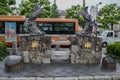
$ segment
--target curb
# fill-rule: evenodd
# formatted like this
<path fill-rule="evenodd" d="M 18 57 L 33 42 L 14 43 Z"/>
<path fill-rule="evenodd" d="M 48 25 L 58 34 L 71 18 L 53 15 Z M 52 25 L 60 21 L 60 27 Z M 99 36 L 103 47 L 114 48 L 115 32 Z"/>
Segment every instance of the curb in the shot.
<path fill-rule="evenodd" d="M 110 76 L 86 76 L 72 77 L 0 77 L 0 80 L 120 80 L 120 75 L 112 75 Z"/>

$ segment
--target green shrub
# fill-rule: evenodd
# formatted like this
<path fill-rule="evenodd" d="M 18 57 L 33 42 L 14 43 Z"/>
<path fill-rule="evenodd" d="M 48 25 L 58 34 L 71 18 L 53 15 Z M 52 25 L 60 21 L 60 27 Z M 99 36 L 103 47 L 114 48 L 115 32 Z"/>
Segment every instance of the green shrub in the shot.
<path fill-rule="evenodd" d="M 2 61 L 8 54 L 9 56 L 9 52 L 5 43 L 4 42 L 0 42 L 0 61 Z"/>
<path fill-rule="evenodd" d="M 109 43 L 106 49 L 107 51 L 106 55 L 107 55 L 114 59 L 115 60 L 120 61 L 120 43 L 118 42 L 110 44 Z"/>

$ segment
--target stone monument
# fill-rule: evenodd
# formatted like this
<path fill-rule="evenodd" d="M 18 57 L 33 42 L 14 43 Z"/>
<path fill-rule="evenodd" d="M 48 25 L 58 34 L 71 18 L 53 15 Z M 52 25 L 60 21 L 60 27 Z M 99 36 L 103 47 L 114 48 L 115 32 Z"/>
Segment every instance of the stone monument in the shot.
<path fill-rule="evenodd" d="M 26 36 L 21 36 L 20 41 L 20 48 L 22 53 L 23 59 L 24 62 L 27 63 L 50 63 L 51 59 L 50 61 L 51 46 L 51 38 L 50 36 L 46 36 L 45 33 L 46 32 L 43 32 L 39 29 L 38 28 L 36 24 L 36 19 L 39 14 L 43 14 L 44 13 L 42 9 L 38 9 L 40 8 L 36 5 L 35 4 L 33 12 L 31 13 L 29 19 L 26 20 L 24 24 L 25 30 L 26 28 L 27 32 L 28 30 L 30 35 Z"/>
<path fill-rule="evenodd" d="M 99 63 L 100 63 L 102 55 L 102 48 L 101 43 L 102 45 L 101 40 L 101 39 L 92 35 L 92 33 L 93 27 L 97 27 L 95 22 L 96 21 L 92 20 L 91 15 L 89 15 L 88 11 L 88 7 L 83 8 L 85 9 L 79 14 L 84 18 L 86 23 L 85 24 L 84 28 L 83 33 L 81 32 L 77 33 L 75 37 L 70 36 L 72 37 L 70 38 L 71 42 L 71 47 L 70 51 L 71 49 L 71 54 L 70 59 L 72 64 L 79 64 L 77 63 L 84 64 Z"/>

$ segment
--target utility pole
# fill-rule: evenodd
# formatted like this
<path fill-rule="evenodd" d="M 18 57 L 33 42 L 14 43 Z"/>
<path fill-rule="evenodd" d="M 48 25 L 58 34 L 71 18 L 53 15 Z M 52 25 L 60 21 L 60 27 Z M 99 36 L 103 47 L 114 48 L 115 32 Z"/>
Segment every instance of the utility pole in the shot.
<path fill-rule="evenodd" d="M 83 8 L 84 8 L 86 4 L 84 3 L 86 3 L 85 0 L 83 0 Z"/>

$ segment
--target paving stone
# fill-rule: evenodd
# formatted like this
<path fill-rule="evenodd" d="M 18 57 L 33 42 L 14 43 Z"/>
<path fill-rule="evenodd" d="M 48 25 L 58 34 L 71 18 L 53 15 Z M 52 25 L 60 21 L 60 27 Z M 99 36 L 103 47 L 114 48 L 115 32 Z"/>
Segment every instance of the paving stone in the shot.
<path fill-rule="evenodd" d="M 14 80 L 35 80 L 35 77 L 15 77 Z"/>
<path fill-rule="evenodd" d="M 120 75 L 112 75 L 111 78 L 112 76 L 112 80 L 120 80 Z"/>
<path fill-rule="evenodd" d="M 94 79 L 97 80 L 112 80 L 110 76 L 94 76 Z"/>
<path fill-rule="evenodd" d="M 53 80 L 53 77 L 44 78 L 40 77 L 37 77 L 36 80 Z"/>
<path fill-rule="evenodd" d="M 79 80 L 78 77 L 55 77 L 54 80 Z"/>
<path fill-rule="evenodd" d="M 0 76 L 3 77 L 9 77 L 7 76 L 16 77 L 26 77 L 24 76 L 28 77 L 32 76 L 32 77 L 36 76 L 39 77 L 37 76 L 42 77 L 54 77 L 52 76 L 57 77 L 68 77 L 83 76 L 92 76 L 90 75 L 96 76 L 94 75 L 98 76 L 113 75 L 118 75 L 119 77 L 120 73 L 120 64 L 118 64 L 118 66 L 116 70 L 117 71 L 112 71 L 102 70 L 100 66 L 100 64 L 77 64 L 63 63 L 59 63 L 43 64 L 35 64 L 29 63 L 25 64 L 27 63 L 24 64 L 24 68 L 20 70 L 19 70 L 16 72 L 9 72 L 9 73 L 4 70 L 4 62 L 0 62 Z M 67 75 L 65 74 L 68 73 Z M 118 80 L 120 80 L 119 78 Z"/>
<path fill-rule="evenodd" d="M 14 80 L 14 78 L 2 77 L 0 77 L 0 80 Z"/>
<path fill-rule="evenodd" d="M 79 76 L 79 80 L 93 80 L 95 79 L 91 76 Z"/>

